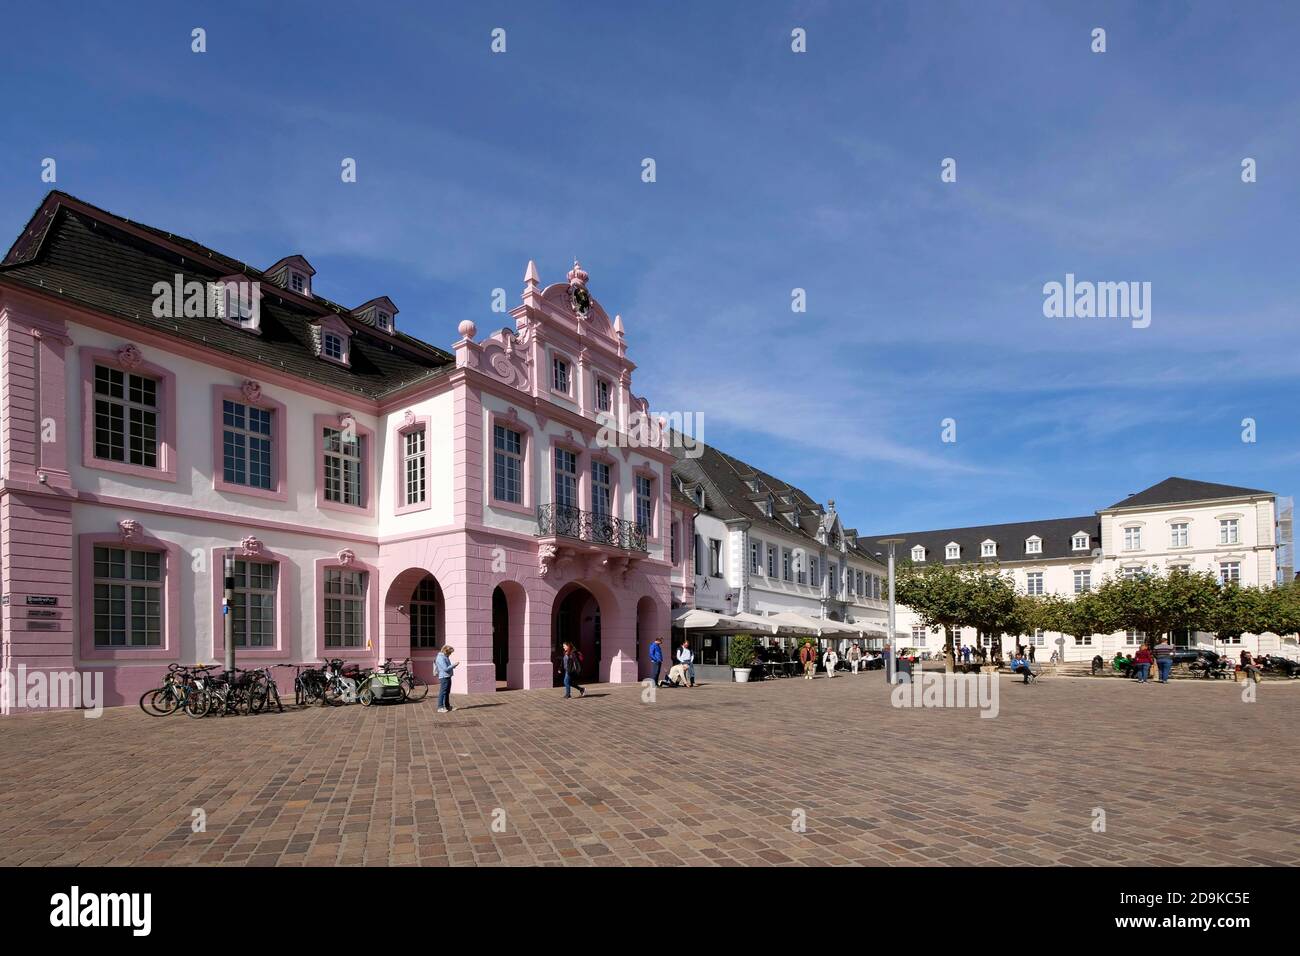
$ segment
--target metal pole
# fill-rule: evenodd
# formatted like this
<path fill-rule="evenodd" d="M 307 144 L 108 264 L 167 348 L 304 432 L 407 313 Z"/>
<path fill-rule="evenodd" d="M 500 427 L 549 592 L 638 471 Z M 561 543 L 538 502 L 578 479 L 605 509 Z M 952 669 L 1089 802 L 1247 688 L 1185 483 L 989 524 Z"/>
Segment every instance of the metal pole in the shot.
<path fill-rule="evenodd" d="M 888 544 L 888 616 L 886 644 L 891 650 L 886 663 L 888 684 L 892 686 L 895 682 L 897 669 L 896 624 L 895 565 L 895 553 L 896 545 L 905 539 L 899 538 L 880 539 L 878 543 Z"/>
<path fill-rule="evenodd" d="M 224 554 L 223 565 L 224 588 L 223 597 L 224 653 L 225 667 L 228 672 L 233 672 L 235 668 L 235 649 L 233 619 L 233 600 L 235 583 L 234 570 L 234 550 L 227 548 Z"/>

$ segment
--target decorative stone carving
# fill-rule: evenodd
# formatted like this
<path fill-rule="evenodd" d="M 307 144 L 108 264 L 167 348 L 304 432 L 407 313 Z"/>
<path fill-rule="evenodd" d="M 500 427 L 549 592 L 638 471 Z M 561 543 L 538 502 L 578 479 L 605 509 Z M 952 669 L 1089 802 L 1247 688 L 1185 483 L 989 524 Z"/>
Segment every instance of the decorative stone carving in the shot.
<path fill-rule="evenodd" d="M 118 363 L 122 368 L 130 370 L 139 366 L 143 359 L 142 355 L 138 348 L 133 344 L 127 343 L 117 348 L 116 352 L 116 356 Z"/>
<path fill-rule="evenodd" d="M 416 417 L 412 409 L 407 409 L 403 415 L 403 422 L 404 426 L 410 426 L 415 423 Z"/>
<path fill-rule="evenodd" d="M 344 548 L 340 550 L 336 555 L 338 563 L 344 567 L 350 567 L 354 564 L 356 557 L 355 552 L 351 549 Z"/>
<path fill-rule="evenodd" d="M 241 392 L 244 398 L 250 402 L 255 402 L 261 399 L 262 390 L 259 382 L 249 379 L 245 379 L 241 386 Z"/>
<path fill-rule="evenodd" d="M 255 536 L 249 535 L 241 540 L 240 545 L 242 553 L 245 557 L 259 556 L 263 551 L 264 546 L 262 541 Z"/>
<path fill-rule="evenodd" d="M 554 545 L 548 543 L 544 543 L 539 546 L 538 554 L 539 562 L 539 573 L 544 576 L 548 574 L 556 560 L 558 552 Z"/>
<path fill-rule="evenodd" d="M 143 531 L 141 524 L 136 519 L 120 519 L 117 524 L 123 542 L 128 543 L 138 540 Z"/>

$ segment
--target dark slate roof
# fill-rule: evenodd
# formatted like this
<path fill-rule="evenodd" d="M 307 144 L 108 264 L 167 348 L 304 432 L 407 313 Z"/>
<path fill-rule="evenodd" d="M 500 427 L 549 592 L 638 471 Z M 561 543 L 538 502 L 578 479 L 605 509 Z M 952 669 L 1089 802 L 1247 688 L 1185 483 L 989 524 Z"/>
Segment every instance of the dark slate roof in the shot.
<path fill-rule="evenodd" d="M 905 540 L 897 546 L 897 557 L 902 561 L 910 560 L 912 549 L 919 544 L 926 548 L 926 564 L 943 563 L 954 564 L 984 561 L 1038 561 L 1056 558 L 1091 557 L 1091 550 L 1100 546 L 1100 518 L 1094 514 L 1085 516 L 896 534 L 865 537 L 859 539 L 870 544 L 883 537 L 899 537 Z M 1071 538 L 1078 532 L 1087 532 L 1090 536 L 1089 550 L 1074 551 Z M 1042 554 L 1025 554 L 1025 539 L 1036 535 L 1042 539 Z M 981 559 L 981 544 L 990 539 L 998 543 L 996 559 Z M 959 560 L 949 561 L 945 558 L 946 544 L 956 542 L 961 548 Z"/>
<path fill-rule="evenodd" d="M 1144 490 L 1111 505 L 1109 509 L 1163 505 L 1257 495 L 1272 495 L 1272 492 L 1242 487 L 1175 477 L 1170 477 Z"/>
<path fill-rule="evenodd" d="M 704 488 L 705 502 L 701 512 L 724 520 L 743 520 L 751 522 L 753 532 L 761 537 L 764 533 L 805 538 L 816 543 L 818 529 L 828 513 L 821 505 L 799 488 L 703 442 L 691 442 L 700 453 L 697 457 L 688 457 L 682 441 L 670 441 L 677 459 L 673 467 L 674 477 L 688 489 L 698 486 Z M 856 556 L 879 563 L 872 551 L 861 543 L 848 549 Z M 770 492 L 774 499 L 774 517 L 768 518 L 761 508 Z M 797 504 L 800 512 L 797 525 L 791 523 L 788 517 Z M 750 483 L 757 482 L 757 490 Z"/>
<path fill-rule="evenodd" d="M 445 351 L 406 334 L 385 335 L 351 318 L 347 308 L 316 295 L 305 301 L 264 280 L 262 271 L 189 240 L 113 215 L 58 191 L 51 192 L 0 264 L 0 281 L 54 295 L 71 303 L 260 365 L 374 399 L 414 382 L 439 376 L 454 369 L 454 357 Z M 172 283 L 179 272 L 188 281 L 208 282 L 240 272 L 253 281 L 263 281 L 260 336 L 208 318 L 155 318 L 152 313 L 154 283 Z M 312 340 L 311 319 L 335 314 L 353 330 L 349 368 L 316 357 Z M 155 244 L 122 228 L 129 225 L 189 252 L 184 256 L 160 242 Z"/>

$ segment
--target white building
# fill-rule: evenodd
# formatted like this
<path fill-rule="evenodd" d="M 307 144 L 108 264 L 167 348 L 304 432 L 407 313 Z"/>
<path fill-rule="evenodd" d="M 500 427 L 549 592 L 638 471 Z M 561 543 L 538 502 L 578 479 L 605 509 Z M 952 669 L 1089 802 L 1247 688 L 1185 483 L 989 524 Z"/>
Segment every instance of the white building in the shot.
<path fill-rule="evenodd" d="M 1212 572 L 1217 578 L 1247 585 L 1271 585 L 1291 575 L 1278 567 L 1279 548 L 1288 544 L 1279 533 L 1278 499 L 1272 492 L 1172 477 L 1093 514 L 1084 516 L 902 534 L 897 558 L 922 566 L 929 564 L 996 563 L 1000 570 L 1011 575 L 1020 593 L 1072 595 L 1094 588 L 1105 578 L 1154 569 L 1164 571 L 1175 568 Z M 1133 632 L 1075 637 L 1046 632 L 1020 641 L 1033 646 L 1040 661 L 1060 649 L 1066 661 L 1090 660 L 1097 653 L 1107 658 L 1121 650 L 1132 651 L 1140 644 L 1140 634 Z M 926 629 L 910 609 L 899 607 L 898 630 L 911 633 L 911 646 L 934 653 L 945 645 L 942 631 Z M 1255 653 L 1274 653 L 1282 643 L 1277 635 L 1247 635 L 1217 650 L 1238 651 L 1243 645 Z M 1174 634 L 1175 644 L 1215 648 L 1214 635 L 1198 633 Z M 957 644 L 991 646 L 993 637 L 966 628 L 957 635 Z M 1004 649 L 1016 643 L 1006 637 Z"/>
<path fill-rule="evenodd" d="M 816 621 L 839 622 L 861 628 L 868 646 L 881 647 L 886 630 L 886 567 L 852 528 L 844 528 L 832 500 L 826 508 L 801 490 L 711 446 L 699 442 L 697 455 L 678 448 L 673 473 L 678 492 L 693 504 L 696 513 L 686 549 L 693 565 L 691 606 L 721 613 L 767 616 L 785 612 Z M 724 642 L 704 637 L 700 647 L 707 664 L 720 655 Z M 856 637 L 841 632 L 833 638 L 840 643 Z"/>

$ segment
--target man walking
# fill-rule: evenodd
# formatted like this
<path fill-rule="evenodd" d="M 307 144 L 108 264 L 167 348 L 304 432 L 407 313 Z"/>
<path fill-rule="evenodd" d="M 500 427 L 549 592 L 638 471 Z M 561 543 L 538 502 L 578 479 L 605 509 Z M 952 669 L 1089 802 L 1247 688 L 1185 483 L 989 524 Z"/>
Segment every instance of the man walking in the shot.
<path fill-rule="evenodd" d="M 652 669 L 652 675 L 653 683 L 656 687 L 660 685 L 660 674 L 663 660 L 662 647 L 662 639 L 657 637 L 652 642 L 649 653 Z"/>
<path fill-rule="evenodd" d="M 1174 653 L 1174 647 L 1170 644 L 1167 636 L 1162 636 L 1160 643 L 1155 646 L 1154 653 L 1160 683 L 1167 683 L 1172 669 Z"/>
<path fill-rule="evenodd" d="M 439 684 L 438 713 L 445 713 L 455 709 L 450 702 L 450 691 L 454 670 L 457 665 L 451 662 L 450 657 L 454 652 L 454 648 L 449 644 L 443 646 L 436 657 L 435 664 Z"/>
<path fill-rule="evenodd" d="M 861 650 L 858 644 L 854 643 L 850 647 L 848 651 L 848 659 L 853 673 L 855 676 L 858 672 L 861 659 Z"/>
<path fill-rule="evenodd" d="M 805 642 L 801 647 L 799 654 L 799 659 L 803 665 L 804 673 L 804 678 L 809 680 L 813 679 L 816 659 L 816 655 L 810 642 Z"/>

